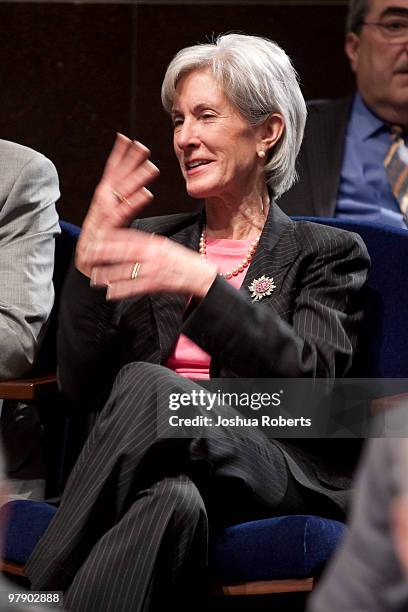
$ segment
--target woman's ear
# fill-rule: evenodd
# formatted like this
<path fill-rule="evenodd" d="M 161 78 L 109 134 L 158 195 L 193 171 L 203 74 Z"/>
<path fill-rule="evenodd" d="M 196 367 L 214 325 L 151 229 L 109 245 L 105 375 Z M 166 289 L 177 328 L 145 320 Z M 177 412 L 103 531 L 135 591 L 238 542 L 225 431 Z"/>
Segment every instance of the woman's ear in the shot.
<path fill-rule="evenodd" d="M 273 113 L 268 118 L 260 127 L 262 128 L 261 137 L 258 148 L 258 157 L 264 157 L 269 152 L 280 139 L 283 133 L 285 126 L 284 117 L 278 113 Z M 262 151 L 264 155 L 260 154 Z"/>

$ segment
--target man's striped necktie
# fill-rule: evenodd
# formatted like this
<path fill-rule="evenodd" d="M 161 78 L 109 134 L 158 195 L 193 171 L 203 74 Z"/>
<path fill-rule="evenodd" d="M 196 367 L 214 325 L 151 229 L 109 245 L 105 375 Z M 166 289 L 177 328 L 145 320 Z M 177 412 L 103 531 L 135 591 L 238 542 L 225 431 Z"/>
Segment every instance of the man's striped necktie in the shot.
<path fill-rule="evenodd" d="M 403 129 L 398 126 L 392 126 L 390 131 L 391 143 L 390 147 L 384 160 L 384 164 L 387 177 L 389 183 L 393 194 L 397 200 L 405 221 L 407 224 L 408 214 L 408 148 L 405 144 L 403 136 Z"/>

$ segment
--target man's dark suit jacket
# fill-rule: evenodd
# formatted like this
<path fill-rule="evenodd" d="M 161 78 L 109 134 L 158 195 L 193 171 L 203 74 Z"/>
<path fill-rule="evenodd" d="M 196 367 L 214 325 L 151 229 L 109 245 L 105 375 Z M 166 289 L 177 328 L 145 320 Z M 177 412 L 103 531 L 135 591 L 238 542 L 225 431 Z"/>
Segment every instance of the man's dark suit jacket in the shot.
<path fill-rule="evenodd" d="M 314 101 L 308 104 L 308 115 L 303 142 L 297 161 L 297 171 L 299 178 L 295 185 L 278 200 L 279 205 L 288 215 L 301 215 L 331 217 L 335 216 L 336 203 L 344 152 L 345 138 L 349 116 L 351 109 L 352 97 L 328 101 Z"/>
<path fill-rule="evenodd" d="M 63 292 L 59 339 L 59 379 L 62 390 L 79 405 L 98 410 L 107 398 L 116 376 L 122 366 L 133 361 L 143 361 L 165 365 L 180 333 L 184 333 L 211 356 L 211 377 L 341 377 L 350 366 L 362 313 L 359 303 L 359 291 L 365 280 L 368 267 L 368 256 L 364 245 L 359 237 L 348 232 L 311 223 L 292 221 L 273 203 L 257 249 L 240 291 L 232 287 L 221 277 L 217 278 L 204 299 L 187 307 L 188 296 L 168 294 L 142 295 L 115 303 L 106 302 L 104 290 L 91 288 L 88 279 L 72 267 Z M 136 223 L 145 231 L 166 235 L 177 242 L 197 251 L 204 215 L 179 214 L 142 220 Z M 263 274 L 273 279 L 277 289 L 259 302 L 253 303 L 248 286 Z M 344 457 L 331 456 L 328 461 L 339 462 L 341 473 L 348 470 Z M 331 480 L 331 471 L 323 468 L 321 480 Z M 309 461 L 295 450 L 296 463 Z"/>

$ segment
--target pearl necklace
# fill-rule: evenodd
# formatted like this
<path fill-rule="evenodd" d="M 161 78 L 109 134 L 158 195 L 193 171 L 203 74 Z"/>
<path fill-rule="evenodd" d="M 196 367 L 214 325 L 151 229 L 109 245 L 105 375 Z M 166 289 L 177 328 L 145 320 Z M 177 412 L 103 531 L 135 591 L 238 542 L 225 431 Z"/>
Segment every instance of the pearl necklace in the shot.
<path fill-rule="evenodd" d="M 219 276 L 229 279 L 234 276 L 236 276 L 244 271 L 250 264 L 253 258 L 253 256 L 257 248 L 260 238 L 260 236 L 250 244 L 250 247 L 247 253 L 238 266 L 229 271 L 223 273 L 219 273 Z M 208 263 L 207 261 L 206 252 L 207 238 L 206 225 L 204 225 L 200 238 L 199 247 L 199 253 L 204 263 Z"/>

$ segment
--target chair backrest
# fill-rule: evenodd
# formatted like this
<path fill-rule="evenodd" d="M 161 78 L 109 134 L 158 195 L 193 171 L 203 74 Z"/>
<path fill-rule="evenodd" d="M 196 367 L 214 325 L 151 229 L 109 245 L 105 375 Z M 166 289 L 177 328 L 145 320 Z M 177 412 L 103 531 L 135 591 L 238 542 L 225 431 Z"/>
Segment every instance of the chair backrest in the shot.
<path fill-rule="evenodd" d="M 348 375 L 356 377 L 381 378 L 408 378 L 408 327 L 407 323 L 408 305 L 408 231 L 363 221 L 350 221 L 338 218 L 294 217 L 295 220 L 302 219 L 351 231 L 360 235 L 365 243 L 371 258 L 371 269 L 363 297 L 365 313 L 353 366 Z"/>
<path fill-rule="evenodd" d="M 63 283 L 75 250 L 77 240 L 80 232 L 80 228 L 70 223 L 60 220 L 61 234 L 56 238 L 53 280 L 55 295 L 54 305 L 52 310 L 45 337 L 41 346 L 34 370 L 30 372 L 30 376 L 34 376 L 41 373 L 55 372 L 56 364 L 56 334 L 58 322 L 58 317 L 60 296 Z"/>

